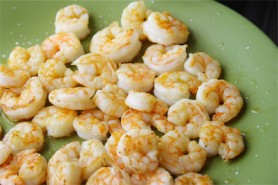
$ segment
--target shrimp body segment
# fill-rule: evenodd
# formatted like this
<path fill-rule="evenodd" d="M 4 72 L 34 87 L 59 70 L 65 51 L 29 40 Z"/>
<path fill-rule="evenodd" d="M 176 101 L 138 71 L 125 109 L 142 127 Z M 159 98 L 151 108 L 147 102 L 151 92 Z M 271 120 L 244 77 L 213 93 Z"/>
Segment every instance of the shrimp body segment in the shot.
<path fill-rule="evenodd" d="M 73 79 L 74 72 L 69 68 L 66 68 L 66 67 L 63 61 L 56 59 L 49 59 L 44 63 L 40 65 L 38 72 L 38 76 L 45 89 L 49 92 L 56 89 L 65 88 L 75 87 L 77 84 Z"/>
<path fill-rule="evenodd" d="M 148 92 L 153 88 L 155 73 L 149 68 L 144 64 L 138 63 L 134 63 L 136 64 L 121 64 L 119 68 L 116 72 L 118 79 L 118 86 L 124 90 L 128 93 L 131 90 L 137 91 Z"/>
<path fill-rule="evenodd" d="M 77 116 L 77 111 L 73 110 L 62 108 L 55 106 L 48 106 L 39 111 L 37 115 L 35 115 L 32 121 L 32 123 L 38 124 L 43 130 L 43 131 L 47 131 L 48 136 L 55 137 L 57 138 L 60 137 L 68 136 L 74 131 L 73 126 L 73 121 Z"/>
<path fill-rule="evenodd" d="M 131 61 L 139 52 L 141 48 L 142 45 L 139 39 L 139 34 L 132 28 L 123 29 L 120 27 L 118 22 L 113 22 L 112 24 L 102 30 L 101 30 L 94 35 L 91 41 L 90 48 L 91 53 L 99 53 L 105 55 L 116 63 L 122 63 Z"/>
<path fill-rule="evenodd" d="M 89 88 L 95 89 L 96 90 L 101 89 L 107 84 L 114 84 L 117 82 L 117 78 L 116 71 L 117 67 L 115 63 L 114 62 L 103 55 L 94 53 L 91 53 L 83 55 L 73 62 L 72 64 L 77 66 L 78 70 L 78 74 L 77 72 L 73 77 L 74 80 L 83 85 Z"/>
<path fill-rule="evenodd" d="M 183 23 L 175 18 L 167 12 L 159 13 L 161 12 L 154 12 L 149 15 L 147 20 L 143 23 L 143 33 L 147 36 L 150 41 L 163 45 L 183 44 L 187 41 L 189 34 L 189 32 L 187 26 Z"/>
<path fill-rule="evenodd" d="M 200 86 L 196 96 L 196 99 L 202 103 L 205 107 L 207 110 L 209 114 L 213 114 L 212 120 L 215 121 L 227 122 L 236 116 L 240 111 L 243 105 L 243 99 L 237 87 L 234 85 L 224 80 L 211 79 L 210 81 L 204 83 Z"/>
<path fill-rule="evenodd" d="M 38 69 L 39 67 L 45 60 L 46 59 L 45 54 L 43 50 L 40 45 L 36 45 L 26 49 L 18 46 L 14 48 L 12 52 L 10 53 L 8 61 L 8 66 L 13 70 L 22 70 L 30 73 L 30 76 L 34 76 L 38 74 Z"/>
<path fill-rule="evenodd" d="M 88 12 L 85 8 L 78 5 L 73 4 L 65 7 L 59 10 L 56 15 L 55 22 L 55 31 L 56 33 L 61 32 L 71 32 L 75 33 L 78 38 L 81 39 L 85 38 L 90 32 L 88 25 L 89 23 L 89 16 Z"/>
<path fill-rule="evenodd" d="M 62 108 L 65 108 L 73 110 L 86 110 L 90 109 L 95 108 L 95 104 L 92 99 L 92 98 L 95 92 L 95 90 L 89 88 L 83 87 L 77 87 L 73 88 L 68 88 L 58 89 L 54 90 L 49 93 L 49 100 L 52 104 Z"/>
<path fill-rule="evenodd" d="M 39 77 L 32 77 L 25 83 L 22 89 L 19 94 L 16 93 L 11 90 L 13 89 L 7 89 L 1 97 L 0 106 L 5 114 L 7 115 L 9 119 L 13 121 L 17 121 L 32 118 L 45 104 L 47 96 L 47 94 L 43 87 L 43 86 L 38 78 Z"/>
<path fill-rule="evenodd" d="M 154 92 L 155 96 L 167 103 L 168 105 L 172 105 L 178 101 L 179 100 L 185 98 L 189 98 L 191 94 L 195 95 L 197 92 L 198 88 L 201 84 L 201 81 L 200 81 L 194 76 L 184 71 L 180 71 L 176 72 L 167 72 L 163 73 L 158 77 L 155 80 L 154 88 Z"/>
<path fill-rule="evenodd" d="M 221 73 L 221 70 L 219 62 L 212 58 L 207 54 L 203 52 L 199 52 L 197 53 L 191 54 L 190 53 L 188 58 L 184 64 L 184 68 L 185 70 L 193 75 L 197 76 L 200 81 L 205 82 L 211 79 L 218 79 Z"/>
<path fill-rule="evenodd" d="M 21 87 L 30 77 L 30 76 L 29 72 L 22 70 L 13 70 L 7 66 L 5 65 L 0 65 L 0 87 L 3 88 L 8 88 Z"/>
<path fill-rule="evenodd" d="M 58 59 L 64 61 L 64 63 L 68 63 L 73 61 L 79 57 L 80 56 L 84 54 L 84 50 L 81 44 L 81 43 L 74 33 L 70 32 L 59 32 L 47 38 L 42 42 L 41 46 L 46 55 L 46 59 Z"/>
<path fill-rule="evenodd" d="M 0 152 L 1 150 L 0 157 L 0 166 L 8 159 L 12 151 L 11 152 L 11 147 L 7 144 L 2 141 L 0 141 Z"/>
<path fill-rule="evenodd" d="M 188 184 L 205 185 L 213 185 L 213 183 L 211 179 L 210 179 L 208 175 L 203 175 L 193 172 L 189 172 L 187 173 L 177 177 L 175 180 L 175 185 L 183 185 Z"/>

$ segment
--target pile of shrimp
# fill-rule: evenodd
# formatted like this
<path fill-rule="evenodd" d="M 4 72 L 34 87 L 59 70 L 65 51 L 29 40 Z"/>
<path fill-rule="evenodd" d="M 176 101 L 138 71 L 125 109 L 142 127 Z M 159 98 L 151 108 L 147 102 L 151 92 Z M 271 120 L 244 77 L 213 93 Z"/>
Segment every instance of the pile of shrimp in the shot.
<path fill-rule="evenodd" d="M 0 65 L 0 102 L 1 114 L 14 123 L 14 127 L 5 134 L 0 142 L 0 184 L 24 184 L 37 185 L 45 183 L 49 185 L 77 185 L 83 183 L 90 185 L 110 184 L 119 185 L 155 185 L 213 184 L 213 180 L 206 174 L 200 173 L 209 158 L 219 155 L 224 161 L 231 160 L 241 154 L 244 149 L 244 139 L 240 130 L 229 126 L 240 111 L 243 105 L 243 99 L 238 88 L 230 82 L 220 79 L 221 67 L 219 62 L 204 52 L 186 53 L 186 43 L 190 35 L 188 27 L 168 12 L 159 12 L 151 10 L 141 1 L 130 2 L 123 11 L 120 23 L 114 22 L 107 27 L 95 33 L 92 37 L 90 45 L 90 52 L 85 54 L 81 41 L 90 34 L 88 10 L 78 5 L 70 5 L 59 10 L 55 20 L 55 33 L 44 40 L 41 44 L 26 49 L 18 46 L 13 49 L 9 56 L 7 65 Z M 57 151 L 48 161 L 39 153 L 43 147 L 45 135 L 54 138 L 62 138 L 76 134 L 85 141 L 68 143 Z M 146 50 L 142 57 L 143 63 L 136 63 L 132 61 L 138 54 L 141 49 L 143 39 L 153 43 Z M 78 68 L 74 70 L 69 65 L 74 65 Z"/>

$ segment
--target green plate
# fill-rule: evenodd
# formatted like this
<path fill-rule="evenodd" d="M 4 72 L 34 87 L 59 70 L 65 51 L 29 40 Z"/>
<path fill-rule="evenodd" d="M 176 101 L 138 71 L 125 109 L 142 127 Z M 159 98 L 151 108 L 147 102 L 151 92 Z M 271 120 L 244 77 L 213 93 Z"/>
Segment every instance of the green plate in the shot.
<path fill-rule="evenodd" d="M 235 84 L 240 90 L 244 98 L 244 106 L 239 116 L 230 122 L 229 126 L 239 128 L 245 135 L 245 152 L 237 158 L 226 162 L 218 157 L 208 160 L 202 172 L 209 174 L 216 184 L 278 184 L 277 173 L 277 144 L 277 82 L 277 47 L 259 29 L 236 13 L 217 2 L 209 1 L 162 1 L 154 0 L 146 3 L 150 9 L 160 11 L 168 11 L 188 25 L 191 32 L 188 51 L 193 52 L 204 51 L 220 61 L 223 71 L 222 78 Z M 90 14 L 90 25 L 93 34 L 113 21 L 119 21 L 123 8 L 129 3 L 125 1 L 18 1 L 1 0 L 0 5 L 1 24 L 0 43 L 0 53 L 1 63 L 5 63 L 8 56 L 12 49 L 17 45 L 25 47 L 40 43 L 48 36 L 54 33 L 54 21 L 56 12 L 61 8 L 72 3 L 77 3 L 87 8 Z M 69 138 L 47 141 L 43 153 L 47 158 L 63 144 L 78 138 L 74 136 Z M 14 125 L 5 119 L 1 112 L 1 124 L 5 133 Z M 83 43 L 87 52 L 92 33 Z"/>

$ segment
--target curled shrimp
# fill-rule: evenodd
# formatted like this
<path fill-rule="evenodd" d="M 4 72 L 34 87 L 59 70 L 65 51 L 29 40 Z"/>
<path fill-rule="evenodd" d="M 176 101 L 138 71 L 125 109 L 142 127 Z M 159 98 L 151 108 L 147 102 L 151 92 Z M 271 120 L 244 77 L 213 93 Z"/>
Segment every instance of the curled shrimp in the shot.
<path fill-rule="evenodd" d="M 30 77 L 30 76 L 29 72 L 22 70 L 13 70 L 7 66 L 5 65 L 0 65 L 0 87 L 3 88 L 8 88 L 21 87 Z"/>
<path fill-rule="evenodd" d="M 64 61 L 64 63 L 68 63 L 73 61 L 79 57 L 80 56 L 84 54 L 84 50 L 79 40 L 74 33 L 70 32 L 59 32 L 47 38 L 42 42 L 41 46 L 46 55 L 46 59 L 58 59 Z"/>
<path fill-rule="evenodd" d="M 197 173 L 193 172 L 189 172 L 187 173 L 177 177 L 175 180 L 175 185 L 183 185 L 188 184 L 209 185 L 213 185 L 213 183 L 211 179 L 210 179 L 208 175 L 204 175 Z"/>
<path fill-rule="evenodd" d="M 213 121 L 206 121 L 201 128 L 200 133 L 199 143 L 201 147 L 203 147 L 206 151 L 208 156 L 213 156 L 219 154 L 223 159 L 228 160 L 233 158 L 239 155 L 244 149 L 244 144 L 242 135 L 239 129 L 225 126 L 223 122 Z"/>
<path fill-rule="evenodd" d="M 56 184 L 70 185 L 77 184 L 75 185 L 81 184 L 82 180 L 82 172 L 81 167 L 79 163 L 79 161 L 81 146 L 79 142 L 71 142 L 63 147 L 56 151 L 54 155 L 50 158 L 47 169 L 47 184 L 50 185 L 58 185 Z"/>
<path fill-rule="evenodd" d="M 160 156 L 160 165 L 169 171 L 172 175 L 180 175 L 186 172 L 196 172 L 200 171 L 204 164 L 206 160 L 206 151 L 202 147 L 198 145 L 196 141 L 190 141 L 189 139 L 182 130 L 177 129 L 168 132 L 162 136 L 158 145 L 158 148 Z"/>
<path fill-rule="evenodd" d="M 149 47 L 148 47 L 143 56 L 143 60 L 146 65 L 155 72 L 157 76 L 164 72 L 176 71 L 183 70 L 183 66 L 186 59 L 187 55 L 186 51 L 187 45 L 174 45 L 168 46 L 156 44 Z"/>
<path fill-rule="evenodd" d="M 0 106 L 9 119 L 13 121 L 18 121 L 28 119 L 33 117 L 40 109 L 44 107 L 46 101 L 47 95 L 46 91 L 44 90 L 43 86 L 38 78 L 39 77 L 32 77 L 24 84 L 19 94 L 12 91 L 14 90 L 10 89 L 7 89 L 1 97 Z"/>
<path fill-rule="evenodd" d="M 117 85 L 128 93 L 129 90 L 133 90 L 137 91 L 148 92 L 153 88 L 155 73 L 151 70 L 144 64 L 138 63 L 131 63 L 129 64 L 121 64 L 119 68 L 116 72 L 118 79 L 118 83 Z"/>
<path fill-rule="evenodd" d="M 45 54 L 40 45 L 36 45 L 26 49 L 22 47 L 16 46 L 10 54 L 8 60 L 8 66 L 13 70 L 22 70 L 26 72 L 29 72 L 30 76 L 34 76 L 38 74 L 38 69 L 39 67 L 45 60 L 46 59 Z"/>
<path fill-rule="evenodd" d="M 44 108 L 37 113 L 32 120 L 32 123 L 37 124 L 42 128 L 44 132 L 47 131 L 48 136 L 55 137 L 57 138 L 60 137 L 68 136 L 73 133 L 74 129 L 73 128 L 73 120 L 78 116 L 76 111 L 55 106 L 49 106 Z"/>
<path fill-rule="evenodd" d="M 49 93 L 49 100 L 52 104 L 62 108 L 65 108 L 73 110 L 88 110 L 94 108 L 95 108 L 95 104 L 92 98 L 95 92 L 95 90 L 89 88 L 83 87 L 76 87 L 74 88 L 68 88 L 58 89 L 54 90 Z"/>
<path fill-rule="evenodd" d="M 164 115 L 168 110 L 168 108 L 167 104 L 162 101 L 157 99 L 157 98 L 152 95 L 148 93 L 143 92 L 129 91 L 129 93 L 125 101 L 126 105 L 130 106 L 129 107 L 134 109 L 137 110 L 145 112 L 152 112 Z"/>
<path fill-rule="evenodd" d="M 115 63 L 114 62 L 103 55 L 94 53 L 88 53 L 90 54 L 83 55 L 73 62 L 72 64 L 77 66 L 78 70 L 78 74 L 77 72 L 73 77 L 74 80 L 83 85 L 87 87 L 92 88 L 96 90 L 101 89 L 107 84 L 114 84 L 117 82 L 117 78 L 116 71 L 117 67 Z"/>
<path fill-rule="evenodd" d="M 125 104 L 125 100 L 127 96 L 126 92 L 120 88 L 116 85 L 107 84 L 102 90 L 98 90 L 93 98 L 98 108 L 106 114 L 110 116 L 114 116 L 115 117 L 120 118 L 123 114 L 128 108 L 129 107 Z"/>
<path fill-rule="evenodd" d="M 197 92 L 198 88 L 201 84 L 201 81 L 200 81 L 194 76 L 184 71 L 180 71 L 176 72 L 166 72 L 161 74 L 160 76 L 155 79 L 154 90 L 154 95 L 159 99 L 160 99 L 169 105 L 173 105 L 175 103 L 179 100 L 185 98 L 189 98 L 191 94 L 195 95 Z"/>
<path fill-rule="evenodd" d="M 139 39 L 139 34 L 132 28 L 123 29 L 120 27 L 118 22 L 113 22 L 112 24 L 96 33 L 92 38 L 90 45 L 90 49 L 91 53 L 99 53 L 105 55 L 116 63 L 120 63 L 127 62 L 131 61 L 139 52 L 141 48 L 142 45 Z"/>
<path fill-rule="evenodd" d="M 158 167 L 159 163 L 158 152 L 157 146 L 159 139 L 152 130 L 141 129 L 139 130 L 132 130 L 124 134 L 121 138 L 118 144 L 117 149 L 117 155 L 120 156 L 124 165 L 129 168 L 135 173 L 142 173 L 154 171 Z"/>
<path fill-rule="evenodd" d="M 56 89 L 74 87 L 77 85 L 77 82 L 73 80 L 72 76 L 73 78 L 74 73 L 70 68 L 66 68 L 66 67 L 63 61 L 56 59 L 49 59 L 44 63 L 40 65 L 38 72 L 38 76 L 45 89 L 49 92 Z"/>
<path fill-rule="evenodd" d="M 99 169 L 96 172 L 91 175 L 86 184 L 87 185 L 112 185 L 110 184 L 117 185 L 131 185 L 131 181 L 129 175 L 122 170 L 118 169 L 114 167 L 103 167 Z"/>
<path fill-rule="evenodd" d="M 88 179 L 95 171 L 104 166 L 107 166 L 108 158 L 107 159 L 108 156 L 103 145 L 99 140 L 94 139 L 90 140 L 82 142 L 79 161 L 81 167 L 82 177 L 83 181 Z"/>
<path fill-rule="evenodd" d="M 161 12 L 154 12 L 149 15 L 147 20 L 143 23 L 143 33 L 147 36 L 150 41 L 163 45 L 183 44 L 187 41 L 189 34 L 189 32 L 187 26 L 183 23 L 175 18 L 167 12 L 159 13 Z"/>
<path fill-rule="evenodd" d="M 168 115 L 168 120 L 176 125 L 185 126 L 186 128 L 186 135 L 190 138 L 197 138 L 199 135 L 200 128 L 204 121 L 208 121 L 210 119 L 208 114 L 204 106 L 199 102 L 195 100 L 185 99 L 181 99 L 169 108 Z"/>
<path fill-rule="evenodd" d="M 11 147 L 7 144 L 2 141 L 0 141 L 0 152 L 1 150 L 0 157 L 0 166 L 8 159 L 12 151 L 11 152 Z"/>
<path fill-rule="evenodd" d="M 134 28 L 139 34 L 140 40 L 143 40 L 147 38 L 145 34 L 143 32 L 143 26 L 142 28 L 143 23 L 147 18 L 151 12 L 145 5 L 144 1 L 134 1 L 136 2 L 132 2 L 125 8 L 124 8 L 121 19 L 121 24 L 124 29 L 129 28 Z"/>
<path fill-rule="evenodd" d="M 56 15 L 55 22 L 55 31 L 56 33 L 61 32 L 71 32 L 75 33 L 78 38 L 81 39 L 85 38 L 90 32 L 90 30 L 88 26 L 89 22 L 89 15 L 87 10 L 79 5 L 74 4 L 65 7 L 59 10 Z"/>
<path fill-rule="evenodd" d="M 205 107 L 207 110 L 209 114 L 213 114 L 212 119 L 214 121 L 228 122 L 230 120 L 236 116 L 240 111 L 243 105 L 243 99 L 237 87 L 234 85 L 224 80 L 211 79 L 200 86 L 196 96 L 196 99 L 202 103 Z"/>
<path fill-rule="evenodd" d="M 188 72 L 196 76 L 197 76 L 200 81 L 205 82 L 211 79 L 218 79 L 221 73 L 221 70 L 219 62 L 210 57 L 209 55 L 203 52 L 199 52 L 197 53 L 191 54 L 190 53 L 188 58 L 184 64 L 184 69 Z"/>

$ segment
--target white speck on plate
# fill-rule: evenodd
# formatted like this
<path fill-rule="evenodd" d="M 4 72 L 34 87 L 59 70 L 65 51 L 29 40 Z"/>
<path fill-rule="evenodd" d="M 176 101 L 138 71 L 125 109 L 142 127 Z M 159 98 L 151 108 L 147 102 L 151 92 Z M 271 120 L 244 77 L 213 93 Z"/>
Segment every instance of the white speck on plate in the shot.
<path fill-rule="evenodd" d="M 257 158 L 258 156 L 258 154 L 255 154 L 254 157 Z"/>
<path fill-rule="evenodd" d="M 269 93 L 269 91 L 266 91 L 265 94 L 268 95 Z"/>
<path fill-rule="evenodd" d="M 254 114 L 257 114 L 258 112 L 258 111 L 253 109 L 250 111 Z"/>
<path fill-rule="evenodd" d="M 156 1 L 152 0 L 151 3 L 154 3 Z"/>
<path fill-rule="evenodd" d="M 3 58 L 5 58 L 7 56 L 3 54 L 2 57 Z"/>
<path fill-rule="evenodd" d="M 191 18 L 188 20 L 191 22 L 193 22 L 193 19 Z"/>
<path fill-rule="evenodd" d="M 256 70 L 259 71 L 259 67 L 257 65 Z"/>
<path fill-rule="evenodd" d="M 10 32 L 11 35 L 15 34 L 13 33 L 15 32 Z"/>
<path fill-rule="evenodd" d="M 246 50 L 249 50 L 250 48 L 250 46 L 246 46 Z"/>
<path fill-rule="evenodd" d="M 237 171 L 236 170 L 235 175 L 238 175 L 240 173 Z"/>
<path fill-rule="evenodd" d="M 45 32 L 45 35 L 49 35 L 49 32 Z"/>
<path fill-rule="evenodd" d="M 17 23 L 17 26 L 21 26 L 21 23 Z"/>
<path fill-rule="evenodd" d="M 257 125 L 256 128 L 260 128 L 260 125 Z"/>
<path fill-rule="evenodd" d="M 99 14 L 99 18 L 102 18 L 104 16 L 100 15 Z"/>
<path fill-rule="evenodd" d="M 16 45 L 19 45 L 19 42 L 15 42 Z"/>
<path fill-rule="evenodd" d="M 234 83 L 237 84 L 238 82 L 239 81 L 235 80 Z"/>
<path fill-rule="evenodd" d="M 221 14 L 222 16 L 222 12 L 219 11 L 215 13 L 220 16 Z"/>
<path fill-rule="evenodd" d="M 13 6 L 12 9 L 15 10 L 16 8 L 16 6 Z"/>
<path fill-rule="evenodd" d="M 28 41 L 27 43 L 31 45 L 34 44 L 32 42 Z"/>

